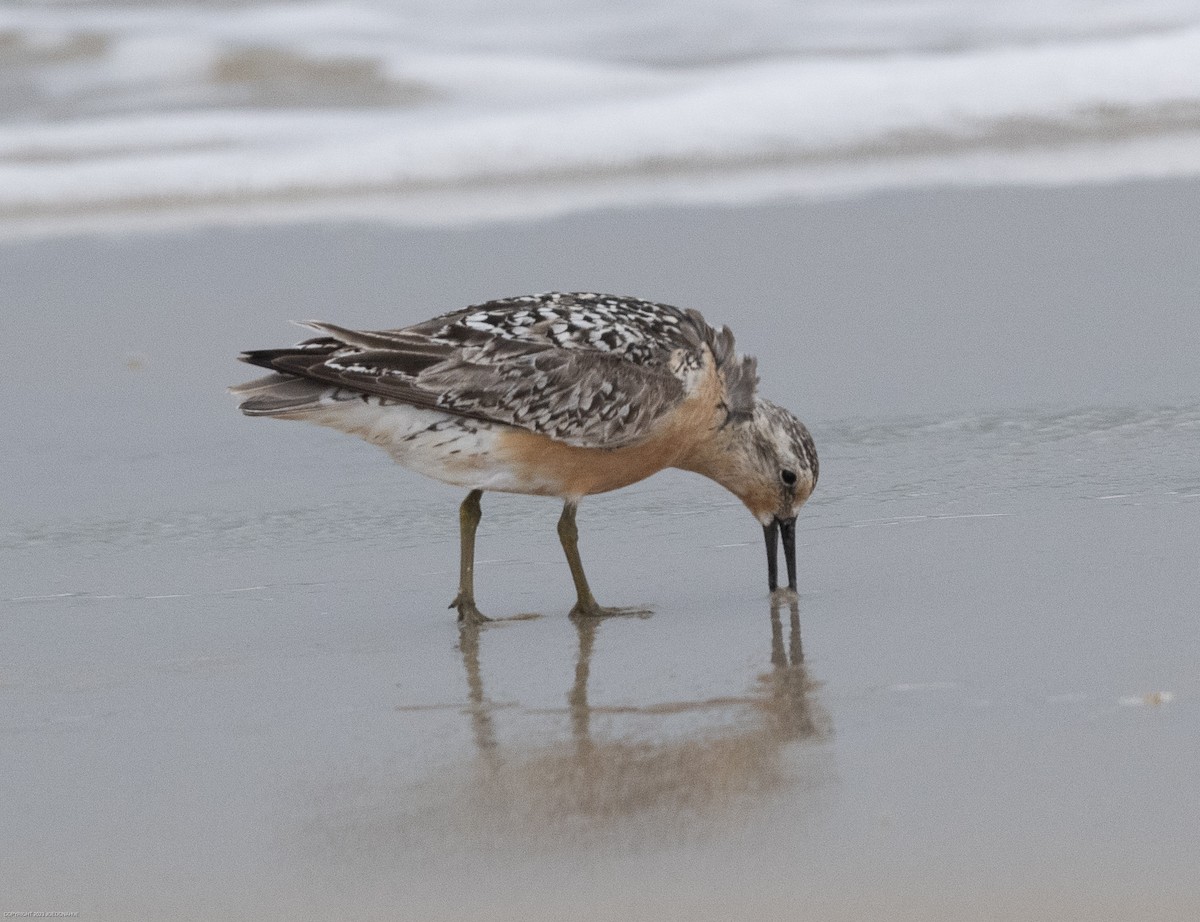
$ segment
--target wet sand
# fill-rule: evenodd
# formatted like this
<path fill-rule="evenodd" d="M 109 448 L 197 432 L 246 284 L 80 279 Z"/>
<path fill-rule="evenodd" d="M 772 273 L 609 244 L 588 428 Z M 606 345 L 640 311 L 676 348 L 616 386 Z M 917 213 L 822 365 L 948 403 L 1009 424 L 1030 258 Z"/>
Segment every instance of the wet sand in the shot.
<path fill-rule="evenodd" d="M 649 919 L 1192 920 L 1200 913 L 1200 807 L 1195 796 L 1195 742 L 1200 725 L 1200 362 L 1193 224 L 1200 184 L 1162 183 L 1086 189 L 923 192 L 836 203 L 609 213 L 456 232 L 330 225 L 25 242 L 0 247 L 3 311 L 11 329 L 0 532 L 2 911 L 78 911 L 81 918 Z M 542 616 L 461 633 L 446 608 L 456 583 L 456 492 L 395 468 L 379 450 L 323 429 L 240 418 L 221 388 L 246 376 L 236 351 L 290 340 L 289 318 L 321 317 L 352 325 L 396 325 L 490 296 L 556 288 L 617 290 L 701 307 L 762 359 L 763 391 L 809 421 L 822 454 L 822 483 L 798 524 L 802 593 L 795 608 L 769 606 L 759 526 L 718 486 L 675 471 L 582 506 L 583 555 L 602 603 L 649 605 L 654 616 L 576 626 L 550 500 L 485 496 L 477 584 L 484 612 Z"/>

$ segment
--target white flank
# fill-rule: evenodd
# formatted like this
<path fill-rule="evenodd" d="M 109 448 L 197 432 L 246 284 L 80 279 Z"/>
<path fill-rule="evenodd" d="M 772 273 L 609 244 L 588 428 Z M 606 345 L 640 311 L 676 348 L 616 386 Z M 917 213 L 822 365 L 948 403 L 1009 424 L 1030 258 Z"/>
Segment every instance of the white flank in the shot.
<path fill-rule="evenodd" d="M 344 400 L 299 414 L 296 418 L 358 436 L 386 450 L 396 462 L 413 471 L 455 486 L 506 492 L 529 492 L 528 481 L 519 479 L 513 469 L 496 456 L 498 435 L 505 427 L 402 404 L 379 405 L 377 401 Z"/>

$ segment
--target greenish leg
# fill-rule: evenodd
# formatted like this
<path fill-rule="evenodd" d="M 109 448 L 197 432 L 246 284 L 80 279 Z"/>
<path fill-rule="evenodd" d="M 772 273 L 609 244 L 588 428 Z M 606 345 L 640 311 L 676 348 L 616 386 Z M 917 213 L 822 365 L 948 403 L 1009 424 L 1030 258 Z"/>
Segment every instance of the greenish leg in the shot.
<path fill-rule="evenodd" d="M 585 575 L 578 547 L 578 531 L 576 523 L 576 504 L 569 501 L 564 504 L 563 511 L 558 523 L 558 532 L 572 576 L 577 594 L 577 602 L 570 612 L 571 617 L 602 617 L 623 615 L 642 616 L 651 614 L 648 610 L 629 608 L 608 608 L 599 605 L 592 594 Z"/>
<path fill-rule="evenodd" d="M 571 615 L 589 615 L 594 613 L 599 607 L 592 594 L 586 578 L 578 548 L 578 530 L 576 522 L 576 504 L 567 501 L 564 506 L 557 528 L 561 543 L 565 552 L 577 594 L 577 602 L 572 610 Z"/>
<path fill-rule="evenodd" d="M 460 506 L 460 571 L 459 592 L 449 607 L 457 609 L 459 621 L 468 624 L 477 624 L 493 620 L 484 616 L 476 606 L 474 595 L 474 558 L 476 531 L 481 518 L 481 490 L 476 489 L 471 491 Z"/>

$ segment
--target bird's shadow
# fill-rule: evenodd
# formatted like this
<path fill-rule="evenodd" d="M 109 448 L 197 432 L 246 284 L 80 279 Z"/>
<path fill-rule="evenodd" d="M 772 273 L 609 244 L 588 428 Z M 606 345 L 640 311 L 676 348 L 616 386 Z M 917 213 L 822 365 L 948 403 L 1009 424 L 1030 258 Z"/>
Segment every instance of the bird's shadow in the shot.
<path fill-rule="evenodd" d="M 477 633 L 490 627 L 499 628 L 515 623 L 531 621 L 542 619 L 545 615 L 539 612 L 523 612 L 516 614 L 491 618 L 483 623 L 471 624 L 460 621 L 459 626 L 460 632 L 464 630 L 473 630 Z"/>
<path fill-rule="evenodd" d="M 516 623 L 539 620 L 547 616 L 542 612 L 523 612 L 516 614 L 489 618 L 484 622 L 473 623 L 460 620 L 458 624 L 460 632 L 471 631 L 478 633 L 489 628 L 501 628 Z M 572 622 L 590 622 L 594 625 L 610 619 L 635 619 L 644 620 L 653 616 L 654 612 L 650 609 L 632 608 L 615 608 L 606 610 L 603 614 L 583 616 L 570 615 Z"/>

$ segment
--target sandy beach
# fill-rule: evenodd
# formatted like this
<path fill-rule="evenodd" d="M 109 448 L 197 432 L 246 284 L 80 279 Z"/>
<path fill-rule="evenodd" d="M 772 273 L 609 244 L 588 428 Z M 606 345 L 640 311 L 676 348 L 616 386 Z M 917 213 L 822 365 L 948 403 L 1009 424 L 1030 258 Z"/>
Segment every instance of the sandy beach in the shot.
<path fill-rule="evenodd" d="M 1048 189 L 942 189 L 758 206 L 633 209 L 457 229 L 326 223 L 49 238 L 0 244 L 0 299 L 10 335 L 0 531 L 0 778 L 0 911 L 78 912 L 81 919 L 588 919 L 1061 920 L 1182 922 L 1200 915 L 1200 804 L 1195 795 L 1195 743 L 1200 725 L 1200 377 L 1195 228 L 1200 182 L 1175 181 Z M 554 289 L 616 291 L 698 308 L 760 358 L 761 390 L 809 423 L 821 454 L 821 484 L 799 520 L 800 603 L 771 611 L 758 524 L 718 485 L 675 471 L 581 506 L 582 553 L 602 603 L 648 605 L 654 615 L 579 626 L 567 619 L 572 587 L 554 532 L 557 504 L 527 497 L 485 496 L 477 581 L 485 613 L 541 617 L 461 633 L 446 607 L 456 586 L 458 492 L 397 469 L 377 448 L 313 427 L 242 418 L 223 389 L 249 376 L 235 354 L 301 338 L 287 320 L 320 318 L 355 327 L 395 327 L 486 298 Z"/>

